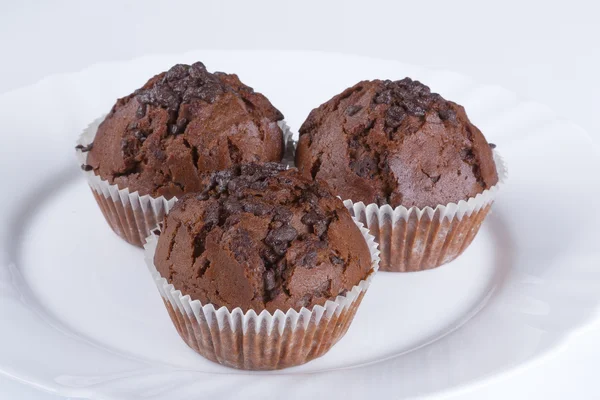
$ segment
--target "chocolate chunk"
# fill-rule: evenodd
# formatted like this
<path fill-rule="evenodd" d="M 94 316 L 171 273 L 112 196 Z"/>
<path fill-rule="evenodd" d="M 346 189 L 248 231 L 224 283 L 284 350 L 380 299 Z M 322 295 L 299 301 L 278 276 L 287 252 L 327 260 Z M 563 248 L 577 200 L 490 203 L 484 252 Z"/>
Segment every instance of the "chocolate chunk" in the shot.
<path fill-rule="evenodd" d="M 163 162 L 167 159 L 167 154 L 162 150 L 158 149 L 154 149 L 153 154 L 153 155 L 158 161 Z"/>
<path fill-rule="evenodd" d="M 315 267 L 316 265 L 317 255 L 318 257 L 317 251 L 313 249 L 311 249 L 306 253 L 302 259 L 302 263 L 306 268 L 311 269 Z"/>
<path fill-rule="evenodd" d="M 386 90 L 379 94 L 375 97 L 375 103 L 378 104 L 390 104 L 392 101 L 392 91 L 390 90 Z"/>
<path fill-rule="evenodd" d="M 143 104 L 143 103 L 139 105 L 136 111 L 136 117 L 139 118 L 143 118 L 146 114 L 147 109 L 146 104 Z"/>
<path fill-rule="evenodd" d="M 206 206 L 206 208 L 204 216 L 204 224 L 206 225 L 213 226 L 218 224 L 220 220 L 220 208 L 219 204 L 215 203 L 211 203 Z"/>
<path fill-rule="evenodd" d="M 350 161 L 350 168 L 359 176 L 363 178 L 373 177 L 378 170 L 378 162 L 373 158 L 367 154 L 363 154 L 362 158 L 356 160 Z"/>
<path fill-rule="evenodd" d="M 264 283 L 265 287 L 265 290 L 270 291 L 271 291 L 276 288 L 277 283 L 276 280 L 275 271 L 271 270 L 267 270 L 265 273 Z"/>
<path fill-rule="evenodd" d="M 276 221 L 284 223 L 289 223 L 293 216 L 293 212 L 288 209 L 282 206 L 281 207 L 277 207 L 275 210 L 275 214 L 273 220 Z"/>
<path fill-rule="evenodd" d="M 406 118 L 406 114 L 405 110 L 401 107 L 397 106 L 391 106 L 386 113 L 385 122 L 389 127 L 393 128 L 397 128 L 402 122 Z"/>
<path fill-rule="evenodd" d="M 183 79 L 189 74 L 191 75 L 190 70 L 192 69 L 187 66 L 182 64 L 177 64 L 170 69 L 166 72 L 165 77 L 167 81 L 174 81 Z"/>
<path fill-rule="evenodd" d="M 446 108 L 448 109 L 441 109 L 438 111 L 438 115 L 442 121 L 446 121 L 449 120 L 454 121 L 456 118 L 456 113 L 450 108 Z"/>
<path fill-rule="evenodd" d="M 462 148 L 460 152 L 460 156 L 463 161 L 468 163 L 471 164 L 475 162 L 476 158 L 473 152 L 473 148 Z"/>
<path fill-rule="evenodd" d="M 337 256 L 331 254 L 330 259 L 333 264 L 339 265 L 343 265 L 344 264 L 344 260 Z"/>
<path fill-rule="evenodd" d="M 93 142 L 85 146 L 84 146 L 80 144 L 75 147 L 75 149 L 80 151 L 83 152 L 89 152 L 93 147 Z"/>
<path fill-rule="evenodd" d="M 261 253 L 261 257 L 263 257 L 267 263 L 272 264 L 276 263 L 279 260 L 280 256 L 274 252 L 271 248 L 265 248 Z"/>
<path fill-rule="evenodd" d="M 416 102 L 405 101 L 404 105 L 405 107 L 407 112 L 412 115 L 419 116 L 424 116 L 427 110 Z"/>
<path fill-rule="evenodd" d="M 315 211 L 311 211 L 302 217 L 301 222 L 307 225 L 312 227 L 314 234 L 320 237 L 326 232 L 330 223 L 330 219 L 326 217 L 326 216 Z"/>
<path fill-rule="evenodd" d="M 241 212 L 243 209 L 242 204 L 236 199 L 228 198 L 223 204 L 223 206 L 226 212 L 230 214 L 237 213 Z"/>
<path fill-rule="evenodd" d="M 324 215 L 320 214 L 316 211 L 311 211 L 303 216 L 301 219 L 301 222 L 307 225 L 311 226 L 325 219 Z"/>
<path fill-rule="evenodd" d="M 348 107 L 347 107 L 345 112 L 347 116 L 352 116 L 359 112 L 362 108 L 362 106 L 357 105 L 353 105 Z"/>
<path fill-rule="evenodd" d="M 251 213 L 257 216 L 261 216 L 266 215 L 272 212 L 272 207 L 271 207 L 258 199 L 245 199 L 241 200 L 242 208 L 245 212 Z"/>
<path fill-rule="evenodd" d="M 265 243 L 270 246 L 276 246 L 283 243 L 287 243 L 293 241 L 297 236 L 297 230 L 290 226 L 283 226 L 279 228 L 270 231 L 265 239 Z"/>

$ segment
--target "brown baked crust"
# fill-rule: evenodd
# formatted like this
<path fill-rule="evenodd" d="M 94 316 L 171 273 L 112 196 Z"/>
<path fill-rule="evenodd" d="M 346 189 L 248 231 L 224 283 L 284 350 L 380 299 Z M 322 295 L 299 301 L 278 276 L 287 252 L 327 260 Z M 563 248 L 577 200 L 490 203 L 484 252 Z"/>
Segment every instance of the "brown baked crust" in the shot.
<path fill-rule="evenodd" d="M 168 199 L 186 193 L 200 190 L 200 173 L 224 169 L 241 162 L 255 162 L 280 161 L 283 156 L 283 134 L 276 122 L 283 119 L 283 115 L 263 96 L 241 82 L 236 75 L 221 73 L 208 73 L 202 63 L 198 62 L 190 66 L 179 64 L 149 80 L 144 86 L 128 96 L 118 100 L 109 114 L 99 127 L 89 154 L 86 168 L 91 169 L 102 178 L 122 188 L 128 187 L 131 192 L 138 191 L 141 195 L 164 196 Z"/>
<path fill-rule="evenodd" d="M 204 182 L 206 189 L 200 194 L 187 194 L 180 199 L 165 219 L 163 230 L 158 241 L 154 262 L 159 273 L 185 295 L 217 307 L 224 306 L 231 310 L 239 306 L 244 312 L 252 308 L 255 312 L 308 308 L 343 294 L 368 276 L 371 269 L 370 252 L 362 234 L 339 198 L 332 195 L 325 185 L 303 177 L 294 169 L 285 171 L 285 167 L 274 162 L 263 165 L 246 164 L 206 176 Z"/>
<path fill-rule="evenodd" d="M 296 164 L 303 175 L 327 181 L 335 194 L 344 198 L 371 204 L 413 207 L 435 206 L 468 199 L 496 184 L 498 177 L 491 149 L 480 130 L 470 122 L 462 106 L 444 99 L 419 82 L 406 78 L 399 81 L 362 81 L 312 111 L 300 129 L 300 136 L 296 156 Z"/>

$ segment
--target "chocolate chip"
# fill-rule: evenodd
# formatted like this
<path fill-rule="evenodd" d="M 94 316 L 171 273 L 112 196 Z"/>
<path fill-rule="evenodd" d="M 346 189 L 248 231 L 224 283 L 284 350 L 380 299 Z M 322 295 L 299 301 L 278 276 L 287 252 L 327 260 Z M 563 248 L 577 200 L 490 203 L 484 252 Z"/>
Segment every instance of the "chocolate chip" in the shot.
<path fill-rule="evenodd" d="M 230 214 L 234 213 L 238 213 L 242 211 L 242 206 L 241 204 L 238 200 L 230 198 L 224 202 L 224 208 L 226 212 Z"/>
<path fill-rule="evenodd" d="M 426 113 L 425 108 L 420 105 L 416 102 L 407 101 L 404 104 L 405 107 L 407 112 L 412 115 L 419 116 L 424 116 Z"/>
<path fill-rule="evenodd" d="M 264 203 L 257 199 L 252 198 L 248 198 L 241 201 L 242 207 L 245 212 L 251 213 L 257 216 L 261 216 L 266 215 L 272 212 L 272 207 Z"/>
<path fill-rule="evenodd" d="M 312 268 L 316 266 L 317 257 L 318 255 L 316 250 L 312 249 L 305 254 L 305 255 L 302 259 L 301 263 L 306 267 L 308 268 Z"/>
<path fill-rule="evenodd" d="M 278 207 L 275 211 L 274 221 L 279 221 L 285 223 L 289 223 L 291 220 L 293 216 L 292 212 L 288 209 L 284 207 Z"/>
<path fill-rule="evenodd" d="M 441 109 L 438 111 L 438 115 L 441 120 L 444 121 L 450 120 L 453 121 L 456 119 L 456 113 L 450 108 L 444 108 L 446 109 Z"/>
<path fill-rule="evenodd" d="M 147 138 L 145 133 L 141 131 L 135 131 L 132 135 L 142 143 L 147 139 L 145 138 Z"/>
<path fill-rule="evenodd" d="M 75 147 L 75 149 L 80 151 L 83 152 L 89 152 L 93 147 L 93 142 L 85 146 L 84 146 L 80 144 Z"/>
<path fill-rule="evenodd" d="M 154 157 L 158 160 L 161 161 L 165 161 L 167 157 L 165 152 L 159 149 L 154 149 L 153 152 Z"/>
<path fill-rule="evenodd" d="M 166 80 L 169 81 L 179 80 L 185 78 L 188 73 L 188 68 L 190 68 L 186 66 L 181 64 L 178 64 L 169 69 L 165 75 Z"/>
<path fill-rule="evenodd" d="M 205 65 L 201 62 L 198 61 L 191 65 L 189 69 L 189 73 L 191 77 L 199 79 L 200 78 L 205 77 L 205 76 L 207 72 Z"/>
<path fill-rule="evenodd" d="M 208 199 L 210 196 L 208 192 L 204 191 L 196 195 L 196 198 L 199 200 L 203 201 L 208 200 Z"/>
<path fill-rule="evenodd" d="M 281 243 L 285 243 L 293 241 L 297 237 L 298 233 L 294 227 L 287 225 L 270 231 L 265 239 L 265 243 L 270 246 L 273 246 Z"/>
<path fill-rule="evenodd" d="M 329 221 L 327 217 L 322 214 L 318 212 L 313 210 L 306 214 L 301 218 L 301 222 L 308 226 L 312 227 L 313 233 L 319 237 L 323 235 L 327 230 L 329 225 Z"/>
<path fill-rule="evenodd" d="M 268 171 L 264 170 L 261 170 L 259 165 L 255 164 L 245 164 L 240 166 L 240 175 L 255 175 L 260 169 L 261 173 L 265 173 Z"/>
<path fill-rule="evenodd" d="M 359 176 L 365 178 L 373 177 L 378 169 L 378 162 L 372 157 L 367 154 L 362 154 L 362 157 L 350 161 L 350 168 Z"/>
<path fill-rule="evenodd" d="M 307 213 L 301 218 L 301 222 L 306 225 L 311 226 L 325 219 L 325 216 L 324 216 L 320 214 L 315 211 L 311 211 Z"/>
<path fill-rule="evenodd" d="M 475 162 L 475 156 L 473 152 L 472 148 L 462 148 L 460 152 L 460 156 L 463 161 L 468 163 L 471 164 Z"/>
<path fill-rule="evenodd" d="M 143 104 L 143 103 L 139 105 L 136 111 L 136 117 L 139 118 L 143 118 L 146 114 L 146 104 Z"/>
<path fill-rule="evenodd" d="M 344 264 L 344 260 L 339 257 L 335 255 L 331 255 L 330 257 L 330 261 L 335 265 L 342 265 Z"/>
<path fill-rule="evenodd" d="M 264 191 L 268 186 L 268 182 L 265 180 L 260 181 L 252 182 L 249 186 L 250 189 L 258 191 Z"/>
<path fill-rule="evenodd" d="M 320 237 L 326 233 L 328 228 L 329 224 L 327 220 L 323 220 L 318 222 L 313 225 L 313 230 L 314 234 Z"/>
<path fill-rule="evenodd" d="M 228 184 L 233 176 L 233 175 L 232 171 L 228 170 L 223 170 L 225 171 L 219 171 L 212 174 L 211 179 L 211 180 L 213 184 L 218 186 L 219 187 L 225 188 Z"/>
<path fill-rule="evenodd" d="M 490 148 L 494 149 L 498 146 L 497 145 L 493 143 L 489 143 Z"/>
<path fill-rule="evenodd" d="M 384 84 L 385 89 L 374 98 L 374 102 L 378 104 L 386 104 L 401 108 L 408 114 L 421 117 L 425 115 L 434 102 L 440 103 L 444 100 L 438 94 L 432 93 L 429 88 L 418 81 L 414 81 L 408 77 L 398 81 L 385 81 Z M 392 127 L 401 122 L 399 109 L 392 112 L 399 116 L 395 118 L 391 116 L 387 122 L 388 126 Z"/>
<path fill-rule="evenodd" d="M 279 258 L 279 256 L 270 248 L 265 248 L 261 253 L 261 257 L 266 261 L 271 264 L 276 263 Z"/>
<path fill-rule="evenodd" d="M 264 284 L 265 290 L 269 291 L 273 290 L 276 286 L 276 281 L 275 272 L 272 270 L 268 270 L 265 272 L 264 279 Z"/>
<path fill-rule="evenodd" d="M 140 89 L 135 92 L 136 94 L 136 98 L 141 105 L 153 104 L 156 103 L 155 91 L 151 89 Z"/>
<path fill-rule="evenodd" d="M 232 238 L 231 247 L 233 251 L 235 259 L 241 262 L 246 262 L 250 257 L 253 250 L 252 240 L 247 230 L 237 228 Z"/>
<path fill-rule="evenodd" d="M 281 221 L 277 221 L 273 220 L 269 225 L 270 228 L 272 229 L 276 229 L 281 227 L 285 224 Z"/>
<path fill-rule="evenodd" d="M 83 164 L 82 163 L 81 168 L 82 170 L 88 172 L 86 171 L 90 171 L 94 169 L 93 168 L 91 165 Z"/>
<path fill-rule="evenodd" d="M 375 98 L 375 103 L 378 104 L 390 104 L 392 101 L 392 92 L 391 90 L 387 90 L 378 94 Z"/>
<path fill-rule="evenodd" d="M 347 107 L 345 111 L 346 115 L 351 116 L 352 116 L 359 112 L 362 108 L 362 106 L 356 105 L 352 105 L 348 107 Z"/>
<path fill-rule="evenodd" d="M 152 231 L 154 235 L 159 236 L 160 236 L 161 232 L 159 229 L 156 229 Z"/>
<path fill-rule="evenodd" d="M 271 247 L 274 253 L 278 255 L 279 257 L 283 256 L 286 252 L 288 245 L 288 243 L 284 242 L 280 243 L 278 243 L 271 245 Z"/>
<path fill-rule="evenodd" d="M 309 191 L 307 191 L 301 194 L 301 202 L 306 203 L 314 207 L 318 205 L 319 201 L 319 197 L 316 193 Z"/>
<path fill-rule="evenodd" d="M 398 127 L 406 117 L 406 112 L 402 107 L 396 106 L 392 106 L 386 111 L 385 121 L 386 125 L 394 129 Z"/>
<path fill-rule="evenodd" d="M 289 242 L 293 241 L 297 236 L 297 231 L 292 227 L 287 225 L 270 231 L 265 239 L 265 243 L 278 255 L 282 256 L 286 252 Z"/>
<path fill-rule="evenodd" d="M 160 88 L 156 87 L 155 92 L 156 103 L 168 110 L 177 110 L 179 106 L 180 102 L 177 96 L 173 91 L 168 88 L 164 87 Z"/>
<path fill-rule="evenodd" d="M 203 219 L 205 225 L 213 226 L 218 224 L 220 220 L 220 207 L 218 203 L 210 203 L 206 208 Z"/>

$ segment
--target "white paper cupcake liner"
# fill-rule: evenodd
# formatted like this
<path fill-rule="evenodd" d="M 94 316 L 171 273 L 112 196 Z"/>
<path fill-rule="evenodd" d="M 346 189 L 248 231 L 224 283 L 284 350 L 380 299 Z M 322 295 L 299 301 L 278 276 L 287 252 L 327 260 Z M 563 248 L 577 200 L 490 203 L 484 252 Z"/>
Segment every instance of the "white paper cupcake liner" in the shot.
<path fill-rule="evenodd" d="M 198 300 L 192 300 L 189 295 L 184 295 L 159 274 L 154 264 L 154 257 L 158 238 L 153 232 L 148 238 L 145 247 L 146 262 L 176 328 L 183 340 L 194 350 L 208 359 L 230 367 L 251 370 L 269 370 L 280 369 L 305 363 L 326 353 L 346 332 L 378 268 L 379 260 L 379 251 L 373 237 L 361 222 L 355 221 L 367 243 L 371 254 L 372 268 L 368 276 L 344 295 L 328 301 L 322 306 L 317 304 L 310 310 L 304 307 L 299 311 L 292 309 L 286 311 L 278 310 L 273 313 L 264 310 L 258 314 L 252 309 L 245 313 L 239 307 L 230 311 L 225 307 L 215 308 L 214 304 L 203 304 Z"/>
<path fill-rule="evenodd" d="M 144 246 L 145 240 L 177 201 L 176 196 L 168 200 L 163 196 L 155 197 L 148 195 L 140 196 L 137 191 L 130 193 L 128 188 L 121 189 L 115 184 L 111 184 L 91 171 L 83 171 L 83 172 L 106 220 L 115 233 L 130 243 L 140 247 Z M 94 140 L 98 127 L 105 117 L 105 115 L 90 124 L 83 132 L 77 141 L 77 145 L 88 146 Z M 291 141 L 292 133 L 285 121 L 279 121 L 278 125 L 283 130 L 284 147 L 285 151 L 283 162 L 288 163 L 290 159 L 293 160 L 293 146 L 288 146 Z M 87 165 L 87 159 L 88 153 L 77 149 L 77 158 L 80 165 Z"/>
<path fill-rule="evenodd" d="M 493 151 L 498 177 L 498 183 L 474 197 L 454 203 L 423 208 L 398 206 L 394 208 L 388 205 L 380 206 L 373 204 L 366 205 L 362 202 L 355 203 L 351 200 L 345 200 L 344 204 L 353 216 L 368 227 L 379 246 L 381 260 L 380 271 L 396 272 L 417 271 L 438 267 L 453 260 L 461 254 L 473 240 L 492 205 L 501 185 L 505 183 L 507 176 L 506 165 L 498 152 Z"/>

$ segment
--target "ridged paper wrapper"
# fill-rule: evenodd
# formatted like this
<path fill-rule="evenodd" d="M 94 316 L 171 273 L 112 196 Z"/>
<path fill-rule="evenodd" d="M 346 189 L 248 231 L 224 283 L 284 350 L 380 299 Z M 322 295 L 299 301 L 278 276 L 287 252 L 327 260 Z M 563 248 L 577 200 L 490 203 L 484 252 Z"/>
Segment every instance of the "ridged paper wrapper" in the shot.
<path fill-rule="evenodd" d="M 398 206 L 394 208 L 388 205 L 379 206 L 375 203 L 366 205 L 362 202 L 355 203 L 350 199 L 343 202 L 354 217 L 368 227 L 379 246 L 381 260 L 380 271 L 397 272 L 420 271 L 438 267 L 455 259 L 470 245 L 478 232 L 483 221 L 490 210 L 500 188 L 507 178 L 507 169 L 501 156 L 494 150 L 494 159 L 498 175 L 497 184 L 471 198 L 454 203 L 423 208 Z"/>
<path fill-rule="evenodd" d="M 174 325 L 181 337 L 189 347 L 208 359 L 226 366 L 248 370 L 275 370 L 303 364 L 326 353 L 346 332 L 378 268 L 379 252 L 373 237 L 360 222 L 355 221 L 366 241 L 371 254 L 372 266 L 367 276 L 344 295 L 328 301 L 323 305 L 315 305 L 311 309 L 303 308 L 298 311 L 293 309 L 276 311 L 272 313 L 264 310 L 258 314 L 252 309 L 244 313 L 240 307 L 230 310 L 225 307 L 216 308 L 213 304 L 203 304 L 198 300 L 192 300 L 189 295 L 184 295 L 159 274 L 154 264 L 154 255 L 159 237 L 152 233 L 148 238 L 145 247 L 146 262 Z"/>
<path fill-rule="evenodd" d="M 131 244 L 142 247 L 150 233 L 163 219 L 177 201 L 176 197 L 168 199 L 163 196 L 155 197 L 148 195 L 140 195 L 137 191 L 132 192 L 127 188 L 120 188 L 115 184 L 103 179 L 92 171 L 82 170 L 96 200 L 108 224 L 116 234 Z M 98 128 L 104 117 L 100 117 L 86 128 L 77 141 L 77 145 L 86 146 L 93 142 Z M 292 133 L 285 121 L 279 121 L 278 125 L 283 130 L 284 147 L 285 151 L 282 163 L 293 158 L 293 148 L 287 144 L 291 142 Z M 77 156 L 80 166 L 87 165 L 87 153 L 77 148 Z"/>

